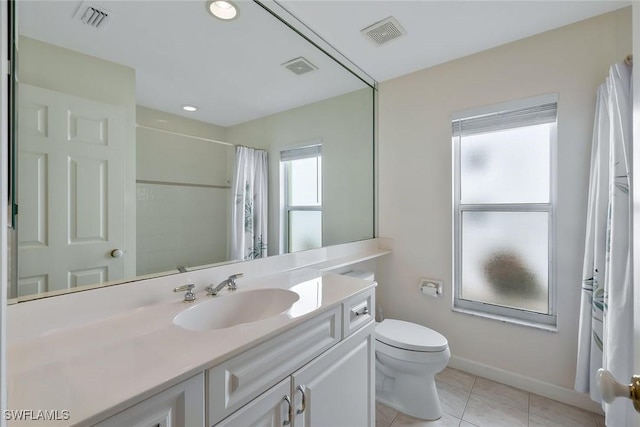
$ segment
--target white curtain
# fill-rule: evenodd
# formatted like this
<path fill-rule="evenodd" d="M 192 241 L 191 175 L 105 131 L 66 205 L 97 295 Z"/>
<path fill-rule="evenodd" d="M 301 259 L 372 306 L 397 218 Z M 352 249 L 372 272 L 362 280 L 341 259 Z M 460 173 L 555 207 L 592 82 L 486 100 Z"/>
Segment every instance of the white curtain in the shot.
<path fill-rule="evenodd" d="M 633 307 L 631 265 L 631 209 L 629 173 L 631 169 L 631 68 L 622 62 L 611 67 L 608 79 L 598 90 L 592 149 L 591 169 L 581 304 L 576 382 L 575 389 L 589 394 L 594 401 L 601 402 L 601 397 L 596 384 L 596 373 L 599 368 L 609 369 L 619 381 L 627 382 L 632 376 L 632 359 Z M 624 427 L 631 414 L 631 405 L 624 399 L 619 399 L 612 404 L 604 404 L 607 427 Z"/>
<path fill-rule="evenodd" d="M 236 152 L 235 167 L 232 186 L 233 198 L 231 224 L 231 260 L 243 260 L 267 257 L 268 175 L 267 151 L 238 146 Z"/>

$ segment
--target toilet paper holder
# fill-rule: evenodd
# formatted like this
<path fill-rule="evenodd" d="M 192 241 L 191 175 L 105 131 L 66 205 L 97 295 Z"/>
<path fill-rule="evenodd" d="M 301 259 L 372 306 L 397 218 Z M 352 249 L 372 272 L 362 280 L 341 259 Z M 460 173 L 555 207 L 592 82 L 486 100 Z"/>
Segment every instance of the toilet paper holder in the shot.
<path fill-rule="evenodd" d="M 443 283 L 442 281 L 424 278 L 421 278 L 420 281 L 419 289 L 421 293 L 428 296 L 437 297 L 441 296 L 443 291 Z"/>

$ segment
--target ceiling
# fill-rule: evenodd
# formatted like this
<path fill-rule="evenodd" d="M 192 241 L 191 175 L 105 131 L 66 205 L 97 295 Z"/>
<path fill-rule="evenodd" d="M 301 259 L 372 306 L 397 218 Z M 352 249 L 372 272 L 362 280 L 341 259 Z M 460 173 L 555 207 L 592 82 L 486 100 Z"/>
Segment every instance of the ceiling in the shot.
<path fill-rule="evenodd" d="M 224 126 L 230 126 L 362 88 L 364 84 L 249 0 L 236 0 L 241 9 L 240 18 L 229 22 L 218 21 L 206 13 L 204 0 L 127 1 L 91 0 L 92 4 L 108 9 L 113 14 L 108 24 L 100 30 L 83 25 L 74 15 L 82 2 L 77 0 L 18 1 L 18 26 L 20 34 L 135 68 L 138 104 Z M 519 1 L 287 0 L 276 2 L 306 24 L 309 28 L 377 81 L 383 81 L 620 8 L 631 3 L 612 1 Z M 389 16 L 394 16 L 407 32 L 405 36 L 378 47 L 361 34 L 360 30 Z M 301 55 L 319 68 L 302 76 L 295 75 L 280 65 Z M 200 109 L 193 113 L 182 112 L 182 104 L 196 104 Z"/>
<path fill-rule="evenodd" d="M 556 28 L 630 5 L 631 1 L 518 1 L 493 1 L 369 0 L 330 1 L 308 0 L 278 0 L 278 2 L 377 81 L 380 82 Z M 361 34 L 361 30 L 390 16 L 395 17 L 407 32 L 406 36 L 391 41 L 381 46 L 377 46 Z"/>

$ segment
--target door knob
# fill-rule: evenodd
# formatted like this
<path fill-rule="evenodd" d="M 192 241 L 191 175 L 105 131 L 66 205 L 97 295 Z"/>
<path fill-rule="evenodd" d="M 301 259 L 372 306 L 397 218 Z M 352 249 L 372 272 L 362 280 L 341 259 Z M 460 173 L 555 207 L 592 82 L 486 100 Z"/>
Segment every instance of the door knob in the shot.
<path fill-rule="evenodd" d="M 119 258 L 123 256 L 124 254 L 124 252 L 120 249 L 115 249 L 110 252 L 111 257 L 115 258 Z"/>
<path fill-rule="evenodd" d="M 617 397 L 626 397 L 632 400 L 634 407 L 638 413 L 640 410 L 640 376 L 634 375 L 631 379 L 631 384 L 622 384 L 618 382 L 609 371 L 601 368 L 597 373 L 597 384 L 603 399 L 605 402 L 610 403 Z"/>

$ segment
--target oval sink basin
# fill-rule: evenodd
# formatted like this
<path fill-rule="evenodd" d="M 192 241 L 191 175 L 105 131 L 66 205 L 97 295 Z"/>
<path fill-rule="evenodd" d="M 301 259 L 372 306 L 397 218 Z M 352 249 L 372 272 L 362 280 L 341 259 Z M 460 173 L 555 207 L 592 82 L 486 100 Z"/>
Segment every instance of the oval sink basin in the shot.
<path fill-rule="evenodd" d="M 173 321 L 176 325 L 189 330 L 201 331 L 228 328 L 236 325 L 255 322 L 283 313 L 291 307 L 299 298 L 298 294 L 288 290 L 273 288 L 246 291 L 215 297 L 189 308 L 176 315 Z"/>

